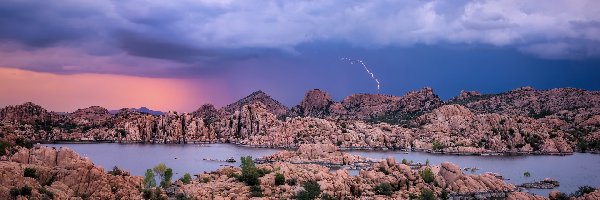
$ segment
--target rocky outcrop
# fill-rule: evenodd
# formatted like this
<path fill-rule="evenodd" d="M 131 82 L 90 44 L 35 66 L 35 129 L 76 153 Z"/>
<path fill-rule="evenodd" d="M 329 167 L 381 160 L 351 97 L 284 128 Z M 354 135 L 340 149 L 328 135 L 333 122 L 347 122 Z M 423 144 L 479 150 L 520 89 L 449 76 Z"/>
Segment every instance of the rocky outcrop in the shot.
<path fill-rule="evenodd" d="M 221 109 L 224 113 L 231 114 L 235 113 L 235 112 L 240 110 L 243 106 L 259 102 L 266 106 L 266 107 L 269 112 L 279 116 L 285 115 L 288 111 L 288 108 L 276 100 L 273 99 L 268 95 L 264 92 L 259 90 L 259 91 L 254 92 L 248 96 L 241 99 L 234 103 L 230 104 L 226 106 Z"/>
<path fill-rule="evenodd" d="M 307 117 L 324 118 L 330 115 L 331 107 L 334 102 L 329 94 L 325 92 L 318 89 L 314 89 L 307 92 L 304 98 L 299 105 L 292 108 L 289 115 L 293 117 L 296 116 Z"/>
<path fill-rule="evenodd" d="M 142 186 L 142 177 L 114 175 L 107 174 L 103 169 L 94 165 L 91 161 L 81 157 L 72 150 L 65 148 L 61 148 L 57 149 L 45 147 L 36 147 L 32 149 L 21 148 L 15 154 L 11 155 L 9 161 L 0 161 L 0 195 L 0 199 L 11 199 L 10 189 L 19 189 L 24 187 L 28 187 L 32 189 L 30 197 L 37 199 L 51 198 L 52 196 L 56 199 L 69 199 L 75 197 L 94 199 L 142 199 L 141 194 L 138 189 Z M 36 170 L 35 172 L 24 177 L 24 172 L 27 168 Z"/>
<path fill-rule="evenodd" d="M 271 155 L 260 158 L 261 161 L 266 162 L 285 162 L 307 164 L 317 164 L 327 166 L 350 166 L 353 168 L 359 168 L 367 165 L 359 165 L 362 164 L 375 162 L 375 160 L 347 153 L 340 151 L 338 147 L 332 144 L 301 144 L 297 151 L 290 151 L 284 150 Z"/>
<path fill-rule="evenodd" d="M 289 162 L 276 162 L 258 165 L 257 167 L 269 173 L 260 178 L 260 189 L 264 197 L 275 199 L 289 199 L 294 197 L 298 192 L 303 190 L 302 185 L 308 181 L 314 181 L 318 183 L 322 194 L 326 194 L 336 199 L 408 199 L 415 196 L 419 196 L 422 192 L 427 190 L 432 191 L 433 195 L 439 197 L 445 194 L 451 199 L 476 199 L 497 198 L 520 199 L 543 199 L 543 197 L 535 196 L 530 194 L 517 192 L 514 186 L 489 174 L 477 175 L 465 175 L 458 166 L 450 163 L 444 163 L 440 166 L 425 166 L 421 168 L 415 169 L 403 164 L 397 163 L 392 157 L 372 165 L 372 167 L 362 170 L 355 176 L 350 176 L 347 170 L 342 169 L 333 171 L 321 165 L 309 164 L 293 164 Z M 240 174 L 240 168 L 226 167 L 213 172 L 202 173 L 190 184 L 179 187 L 178 192 L 192 198 L 202 199 L 219 198 L 230 198 L 237 194 L 239 198 L 251 198 L 251 188 L 233 178 L 232 174 Z M 275 185 L 275 174 L 282 174 L 287 181 L 282 185 Z M 313 150 L 317 146 L 304 146 L 302 152 L 295 152 L 297 157 Z M 384 193 L 381 189 L 377 189 L 382 184 L 388 184 L 390 188 L 389 193 Z M 334 151 L 323 145 L 323 153 L 316 155 L 309 154 L 318 158 L 322 155 L 326 155 L 328 151 Z M 429 170 L 432 170 L 432 179 L 424 179 L 422 174 Z"/>

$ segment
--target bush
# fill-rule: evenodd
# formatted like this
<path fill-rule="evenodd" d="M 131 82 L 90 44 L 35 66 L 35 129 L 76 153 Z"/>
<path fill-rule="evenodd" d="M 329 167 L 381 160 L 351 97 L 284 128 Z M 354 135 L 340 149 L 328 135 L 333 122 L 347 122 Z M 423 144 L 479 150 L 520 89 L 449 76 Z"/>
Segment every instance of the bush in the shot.
<path fill-rule="evenodd" d="M 531 175 L 531 173 L 527 171 L 525 172 L 524 172 L 523 176 L 526 177 L 530 177 Z"/>
<path fill-rule="evenodd" d="M 207 183 L 211 180 L 207 177 L 204 177 L 202 180 L 203 183 Z"/>
<path fill-rule="evenodd" d="M 402 159 L 401 163 L 407 165 L 409 164 L 408 161 L 409 160 L 403 159 Z"/>
<path fill-rule="evenodd" d="M 447 190 L 443 190 L 440 195 L 440 199 L 445 200 L 449 199 L 449 192 Z"/>
<path fill-rule="evenodd" d="M 142 191 L 143 195 L 143 198 L 147 200 L 165 200 L 167 199 L 163 198 L 161 189 L 159 188 L 154 188 L 152 189 L 145 189 Z"/>
<path fill-rule="evenodd" d="M 586 194 L 593 192 L 596 189 L 590 186 L 580 186 L 578 190 L 574 193 L 573 193 L 569 196 L 576 197 L 581 197 Z"/>
<path fill-rule="evenodd" d="M 0 141 L 0 156 L 2 156 L 6 155 L 6 150 L 10 148 L 11 146 L 8 142 L 2 141 Z"/>
<path fill-rule="evenodd" d="M 238 175 L 238 180 L 243 182 L 250 186 L 257 185 L 259 185 L 260 181 L 259 178 L 261 173 L 259 171 L 256 167 L 252 157 L 248 156 L 244 157 L 241 157 L 241 165 L 240 165 L 242 173 L 239 177 Z"/>
<path fill-rule="evenodd" d="M 45 188 L 42 187 L 38 189 L 39 193 L 42 194 L 46 195 L 49 199 L 54 199 L 54 193 L 50 191 Z"/>
<path fill-rule="evenodd" d="M 287 185 L 294 186 L 297 184 L 297 180 L 295 179 L 287 179 L 286 181 Z"/>
<path fill-rule="evenodd" d="M 184 184 L 189 184 L 191 182 L 192 178 L 190 174 L 189 173 L 185 173 L 183 177 L 180 179 L 183 183 Z"/>
<path fill-rule="evenodd" d="M 115 176 L 119 175 L 123 175 L 123 171 L 116 166 L 114 166 L 112 170 L 108 172 L 110 174 Z"/>
<path fill-rule="evenodd" d="M 23 176 L 26 177 L 30 177 L 36 179 L 38 178 L 37 174 L 36 169 L 32 168 L 25 168 L 24 171 Z"/>
<path fill-rule="evenodd" d="M 559 192 L 554 200 L 568 200 L 570 199 L 569 196 L 562 192 Z"/>
<path fill-rule="evenodd" d="M 193 199 L 189 197 L 182 193 L 180 193 L 176 195 L 175 200 L 191 200 Z"/>
<path fill-rule="evenodd" d="M 147 169 L 145 173 L 144 183 L 144 187 L 147 189 L 154 187 L 156 187 L 156 182 L 153 171 L 151 169 Z"/>
<path fill-rule="evenodd" d="M 429 168 L 425 168 L 420 174 L 423 179 L 426 183 L 430 183 L 434 181 L 434 175 L 431 169 Z"/>
<path fill-rule="evenodd" d="M 432 149 L 435 151 L 437 151 L 441 150 L 445 148 L 445 146 L 437 141 L 433 141 L 432 145 Z"/>
<path fill-rule="evenodd" d="M 321 196 L 321 200 L 334 200 L 337 199 L 330 194 L 328 193 L 323 193 Z"/>
<path fill-rule="evenodd" d="M 254 197 L 263 197 L 262 191 L 262 187 L 261 189 L 260 185 L 252 185 L 251 187 L 250 185 L 251 196 Z"/>
<path fill-rule="evenodd" d="M 20 190 L 17 188 L 14 187 L 10 189 L 10 193 L 11 197 L 15 198 L 20 195 Z"/>
<path fill-rule="evenodd" d="M 436 196 L 434 194 L 432 190 L 428 189 L 423 189 L 422 191 L 421 189 L 420 199 L 423 200 L 436 200 Z"/>
<path fill-rule="evenodd" d="M 31 141 L 23 139 L 24 138 L 18 138 L 15 140 L 15 144 L 18 146 L 25 147 L 23 148 L 31 149 L 33 147 L 33 143 Z"/>
<path fill-rule="evenodd" d="M 278 185 L 284 185 L 285 183 L 285 178 L 283 174 L 279 173 L 278 172 L 275 176 L 275 184 Z"/>
<path fill-rule="evenodd" d="M 313 181 L 308 181 L 303 184 L 304 190 L 297 193 L 297 199 L 302 200 L 312 200 L 317 198 L 320 194 L 321 193 L 320 186 L 317 182 Z"/>
<path fill-rule="evenodd" d="M 389 196 L 393 194 L 394 190 L 393 186 L 391 184 L 387 183 L 382 183 L 374 187 L 374 192 L 379 195 L 384 195 Z"/>

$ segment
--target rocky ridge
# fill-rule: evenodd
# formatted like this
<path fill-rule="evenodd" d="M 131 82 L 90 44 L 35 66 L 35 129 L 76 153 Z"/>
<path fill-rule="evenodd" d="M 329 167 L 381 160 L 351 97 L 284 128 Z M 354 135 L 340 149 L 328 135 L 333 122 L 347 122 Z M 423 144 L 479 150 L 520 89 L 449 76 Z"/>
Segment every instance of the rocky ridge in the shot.
<path fill-rule="evenodd" d="M 458 97 L 445 103 L 440 100 L 429 87 L 403 96 L 361 94 L 349 96 L 340 102 L 334 102 L 326 92 L 318 90 L 310 90 L 300 104 L 289 111 L 263 92 L 257 92 L 235 103 L 220 109 L 208 104 L 191 113 L 168 112 L 162 115 L 152 115 L 124 108 L 112 116 L 102 107 L 91 107 L 64 114 L 49 112 L 37 105 L 30 103 L 0 109 L 0 138 L 25 138 L 41 142 L 64 141 L 92 141 L 167 143 L 185 143 L 224 142 L 267 147 L 297 147 L 301 144 L 324 143 L 351 149 L 400 149 L 450 153 L 487 154 L 496 153 L 532 153 L 563 154 L 578 150 L 600 151 L 600 92 L 567 88 L 541 91 L 525 88 L 495 95 L 481 95 L 475 92 L 464 92 Z M 542 117 L 530 115 L 528 109 L 534 113 L 548 109 L 551 113 Z"/>

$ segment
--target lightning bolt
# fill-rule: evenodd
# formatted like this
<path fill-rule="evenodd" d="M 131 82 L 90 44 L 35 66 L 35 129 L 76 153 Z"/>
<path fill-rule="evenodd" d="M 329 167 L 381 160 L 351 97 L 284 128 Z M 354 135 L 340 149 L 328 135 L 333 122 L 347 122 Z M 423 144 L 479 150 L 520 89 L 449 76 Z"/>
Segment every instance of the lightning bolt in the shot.
<path fill-rule="evenodd" d="M 377 85 L 377 93 L 380 93 L 380 87 L 381 83 L 380 82 L 371 71 L 363 61 L 363 60 L 356 59 L 352 59 L 343 57 L 339 59 L 342 61 L 345 61 L 350 63 L 351 64 L 355 64 L 360 63 L 358 64 L 362 65 L 365 70 L 371 77 L 376 83 Z"/>

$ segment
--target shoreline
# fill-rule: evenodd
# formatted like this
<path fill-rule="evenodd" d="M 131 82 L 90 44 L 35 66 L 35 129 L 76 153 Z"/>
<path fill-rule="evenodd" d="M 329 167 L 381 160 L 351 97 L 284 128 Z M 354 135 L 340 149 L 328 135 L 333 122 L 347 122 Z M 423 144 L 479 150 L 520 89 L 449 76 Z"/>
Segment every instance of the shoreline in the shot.
<path fill-rule="evenodd" d="M 510 157 L 515 156 L 541 156 L 545 155 L 556 156 L 567 156 L 572 155 L 575 153 L 581 153 L 600 154 L 600 152 L 454 152 L 434 151 L 430 149 L 385 148 L 377 147 L 338 147 L 342 151 L 361 151 L 384 152 L 399 152 L 406 154 L 413 152 L 420 152 L 430 154 L 465 156 L 479 156 L 492 157 L 497 156 L 501 157 L 506 156 Z M 251 145 L 234 142 L 220 142 L 198 141 L 176 142 L 154 142 L 132 141 L 99 140 L 80 141 L 70 140 L 55 140 L 53 141 L 34 141 L 35 144 L 102 144 L 106 143 L 125 144 L 146 144 L 150 145 L 157 144 L 178 145 L 193 144 L 230 144 L 243 147 L 254 148 L 281 149 L 282 150 L 294 150 L 298 148 L 297 146 L 289 146 L 255 145 Z"/>

